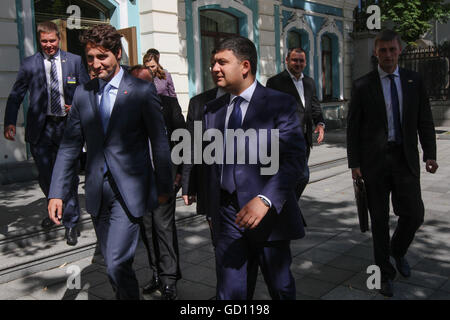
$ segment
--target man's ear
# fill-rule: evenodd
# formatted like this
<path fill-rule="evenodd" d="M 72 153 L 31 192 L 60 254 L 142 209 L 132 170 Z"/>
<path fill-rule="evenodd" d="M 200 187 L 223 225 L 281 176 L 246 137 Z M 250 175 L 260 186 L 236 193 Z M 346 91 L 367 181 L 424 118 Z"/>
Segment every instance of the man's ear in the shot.
<path fill-rule="evenodd" d="M 116 56 L 118 62 L 119 60 L 119 63 L 122 57 L 122 48 L 119 48 L 118 52 Z"/>
<path fill-rule="evenodd" d="M 251 65 L 249 60 L 244 60 L 242 63 L 242 71 L 244 76 L 246 76 L 250 74 L 251 74 Z"/>

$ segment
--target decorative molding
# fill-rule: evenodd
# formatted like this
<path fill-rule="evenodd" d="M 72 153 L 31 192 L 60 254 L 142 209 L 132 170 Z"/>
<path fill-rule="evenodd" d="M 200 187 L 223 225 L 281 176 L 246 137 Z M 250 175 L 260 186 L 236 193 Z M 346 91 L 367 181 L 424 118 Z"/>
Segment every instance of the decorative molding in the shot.
<path fill-rule="evenodd" d="M 308 59 L 310 74 L 311 77 L 314 78 L 314 57 L 315 49 L 314 38 L 314 34 L 309 24 L 306 19 L 305 15 L 300 10 L 296 10 L 287 21 L 287 25 L 283 29 L 281 34 L 281 38 L 283 39 L 281 46 L 282 58 L 283 64 L 288 51 L 287 44 L 287 39 L 289 31 L 294 28 L 300 30 L 304 30 L 308 34 L 309 44 L 310 49 Z"/>
<path fill-rule="evenodd" d="M 199 14 L 199 9 L 205 6 L 212 5 L 218 5 L 222 8 L 233 8 L 243 13 L 247 18 L 247 22 L 248 38 L 254 42 L 253 21 L 253 13 L 251 9 L 245 6 L 244 1 L 240 0 L 199 0 L 192 2 L 193 35 L 195 46 L 194 44 L 195 66 L 195 86 L 197 94 L 202 92 L 201 69 L 201 41 L 200 37 Z"/>
<path fill-rule="evenodd" d="M 339 51 L 338 59 L 339 73 L 339 81 L 340 85 L 339 90 L 340 90 L 339 97 L 340 100 L 343 100 L 344 96 L 343 74 L 344 70 L 344 63 L 343 58 L 344 54 L 343 43 L 343 36 L 338 27 L 334 18 L 328 17 L 325 21 L 321 27 L 320 31 L 318 32 L 316 42 L 317 40 L 318 62 L 318 71 L 319 77 L 318 82 L 319 86 L 318 91 L 318 96 L 319 100 L 323 100 L 322 91 L 323 85 L 322 80 L 320 76 L 322 68 L 321 36 L 326 32 L 329 33 L 334 34 L 338 37 Z"/>

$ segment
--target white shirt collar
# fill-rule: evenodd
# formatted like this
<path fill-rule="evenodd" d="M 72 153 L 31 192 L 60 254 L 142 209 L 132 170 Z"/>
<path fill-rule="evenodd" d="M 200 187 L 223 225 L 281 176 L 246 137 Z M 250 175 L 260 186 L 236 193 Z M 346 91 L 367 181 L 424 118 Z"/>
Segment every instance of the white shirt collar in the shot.
<path fill-rule="evenodd" d="M 60 56 L 60 50 L 58 50 L 56 54 L 53 56 L 55 59 L 56 60 L 58 60 Z M 48 60 L 49 60 L 50 56 L 48 55 L 44 52 L 42 52 L 45 59 Z"/>
<path fill-rule="evenodd" d="M 289 70 L 287 67 L 286 70 L 289 74 L 291 78 L 295 81 L 300 81 L 304 78 L 304 74 L 302 72 L 298 80 L 297 79 Z"/>
<path fill-rule="evenodd" d="M 250 102 L 251 99 L 256 88 L 257 83 L 256 79 L 251 86 L 250 86 L 241 93 L 240 96 L 248 102 Z M 230 104 L 236 96 L 237 95 L 230 94 Z"/>
<path fill-rule="evenodd" d="M 378 66 L 378 71 L 381 79 L 382 78 L 386 77 L 390 74 L 386 72 L 379 66 L 381 65 L 378 65 Z M 396 77 L 400 77 L 399 73 L 399 69 L 398 64 L 397 66 L 393 73 Z"/>
<path fill-rule="evenodd" d="M 120 69 L 118 73 L 108 82 L 112 88 L 118 89 L 121 81 L 124 74 L 123 68 L 121 66 Z M 100 82 L 100 86 L 102 89 L 105 84 L 106 86 L 106 81 L 99 79 Z"/>

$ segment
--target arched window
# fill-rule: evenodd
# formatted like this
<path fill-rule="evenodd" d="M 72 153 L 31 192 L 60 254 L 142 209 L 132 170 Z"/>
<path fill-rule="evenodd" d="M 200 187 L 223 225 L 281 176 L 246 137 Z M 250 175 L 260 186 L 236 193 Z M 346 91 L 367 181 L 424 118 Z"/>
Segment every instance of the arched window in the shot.
<path fill-rule="evenodd" d="M 302 47 L 302 37 L 300 33 L 295 31 L 289 31 L 287 37 L 287 49 L 296 48 Z"/>
<path fill-rule="evenodd" d="M 332 58 L 332 44 L 331 39 L 328 35 L 323 35 L 322 38 L 322 46 L 321 44 L 322 52 L 322 99 L 325 100 L 330 100 L 333 95 L 333 87 L 332 83 L 333 81 Z"/>
<path fill-rule="evenodd" d="M 200 13 L 201 35 L 202 78 L 203 84 L 203 91 L 205 91 L 215 87 L 210 74 L 210 59 L 212 50 L 216 47 L 220 40 L 231 35 L 239 35 L 239 23 L 238 18 L 230 14 L 216 10 L 202 10 Z"/>

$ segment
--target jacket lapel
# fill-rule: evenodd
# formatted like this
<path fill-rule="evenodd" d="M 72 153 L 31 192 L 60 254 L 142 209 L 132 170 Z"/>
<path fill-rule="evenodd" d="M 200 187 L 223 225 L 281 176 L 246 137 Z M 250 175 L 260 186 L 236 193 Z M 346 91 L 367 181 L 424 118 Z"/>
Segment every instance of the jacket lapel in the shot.
<path fill-rule="evenodd" d="M 258 118 L 258 114 L 264 114 L 264 111 L 260 108 L 265 105 L 265 93 L 262 85 L 258 82 L 248 107 L 242 124 L 242 128 L 244 131 L 250 128 L 257 127 L 257 126 L 252 125 L 253 121 Z"/>
<path fill-rule="evenodd" d="M 296 100 L 300 106 L 304 107 L 301 101 L 301 99 L 298 92 L 296 87 L 292 79 L 287 70 L 286 69 L 283 73 L 283 78 L 285 79 L 281 82 L 287 85 L 287 91 L 296 98 Z M 303 84 L 304 86 L 304 81 Z"/>
<path fill-rule="evenodd" d="M 409 100 L 408 100 L 410 95 L 409 92 L 409 88 L 410 86 L 408 82 L 408 75 L 404 68 L 399 68 L 400 79 L 402 88 L 401 87 L 402 93 L 402 97 L 403 101 L 402 102 L 402 108 L 401 121 L 402 125 L 405 118 L 405 114 L 407 110 L 407 106 L 409 105 Z M 403 124 L 402 127 L 403 129 Z"/>
<path fill-rule="evenodd" d="M 379 112 L 381 112 L 386 130 L 388 130 L 387 115 L 386 110 L 386 106 L 380 78 L 379 74 L 377 70 L 376 70 L 372 72 L 371 77 L 370 84 L 369 84 L 372 95 L 370 96 L 374 97 L 375 103 L 376 106 L 380 108 Z"/>
<path fill-rule="evenodd" d="M 111 113 L 106 132 L 105 137 L 106 139 L 110 135 L 112 126 L 114 128 L 114 123 L 120 119 L 121 119 L 120 114 L 122 108 L 126 105 L 125 101 L 130 91 L 131 91 L 132 83 L 128 78 L 128 74 L 124 71 L 123 77 L 120 83 L 114 105 Z"/>
<path fill-rule="evenodd" d="M 67 56 L 65 51 L 61 50 L 60 51 L 60 57 L 62 73 L 63 91 L 66 92 L 66 80 L 68 76 L 67 69 Z"/>
<path fill-rule="evenodd" d="M 89 88 L 88 92 L 89 92 L 89 103 L 91 108 L 94 115 L 95 120 L 100 128 L 101 128 L 101 135 L 104 136 L 104 134 L 102 122 L 98 103 L 97 95 L 99 91 L 99 83 L 98 79 L 94 79 L 84 85 Z"/>

